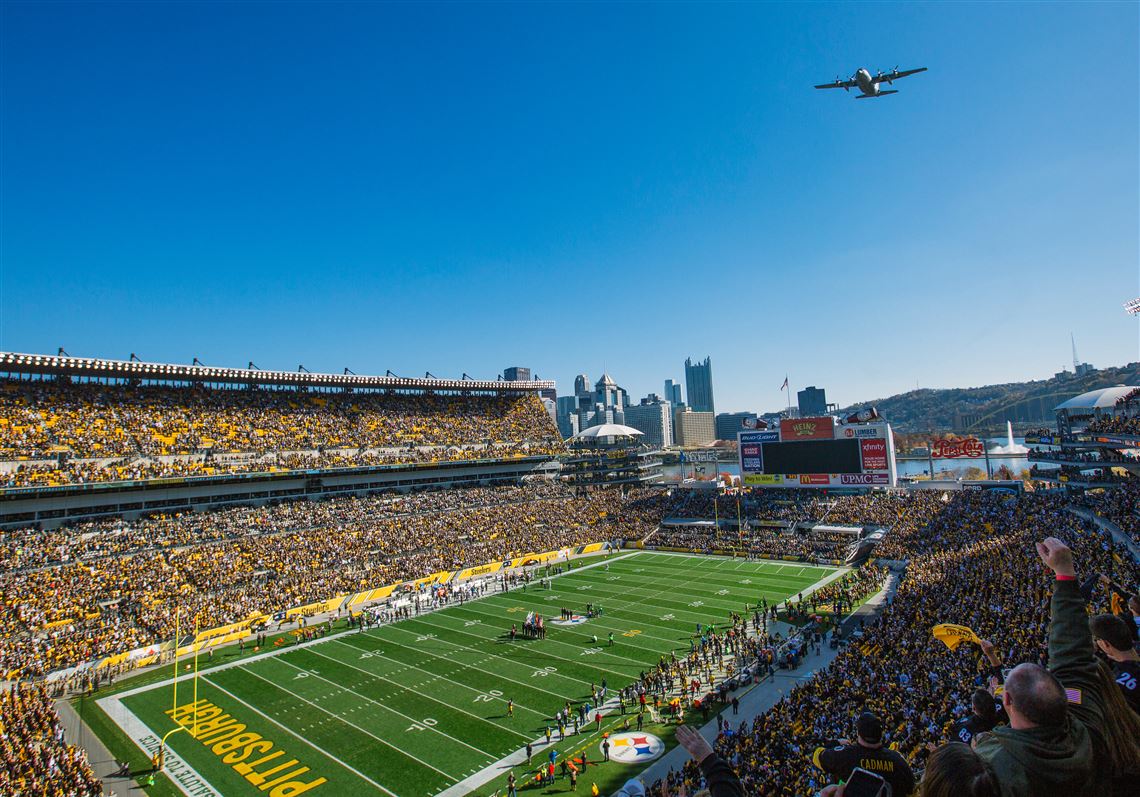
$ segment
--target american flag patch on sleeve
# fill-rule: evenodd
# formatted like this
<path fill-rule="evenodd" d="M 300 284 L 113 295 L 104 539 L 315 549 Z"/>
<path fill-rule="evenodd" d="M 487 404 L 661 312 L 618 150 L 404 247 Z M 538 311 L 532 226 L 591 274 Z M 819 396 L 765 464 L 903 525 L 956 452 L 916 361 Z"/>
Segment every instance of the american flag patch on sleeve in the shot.
<path fill-rule="evenodd" d="M 1066 688 L 1065 691 L 1066 698 L 1069 703 L 1080 705 L 1082 702 L 1082 693 L 1080 689 L 1074 688 Z"/>

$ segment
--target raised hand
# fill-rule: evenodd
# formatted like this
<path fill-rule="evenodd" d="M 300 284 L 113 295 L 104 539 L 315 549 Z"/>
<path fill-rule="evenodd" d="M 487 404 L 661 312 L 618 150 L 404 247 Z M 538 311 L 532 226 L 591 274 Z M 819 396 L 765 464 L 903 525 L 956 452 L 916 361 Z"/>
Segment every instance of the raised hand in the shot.
<path fill-rule="evenodd" d="M 1058 576 L 1076 577 L 1071 551 L 1065 543 L 1055 537 L 1048 537 L 1036 544 L 1037 551 L 1044 564 L 1051 569 Z"/>

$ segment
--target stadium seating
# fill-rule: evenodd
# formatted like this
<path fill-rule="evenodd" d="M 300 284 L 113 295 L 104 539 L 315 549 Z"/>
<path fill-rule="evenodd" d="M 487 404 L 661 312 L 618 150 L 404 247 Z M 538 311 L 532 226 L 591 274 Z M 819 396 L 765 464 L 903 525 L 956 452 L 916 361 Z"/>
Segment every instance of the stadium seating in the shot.
<path fill-rule="evenodd" d="M 102 783 L 93 773 L 83 749 L 65 743 L 59 717 L 44 686 L 14 685 L 0 692 L 0 756 L 3 760 L 0 766 L 0 795 L 66 795 L 70 797 L 96 797 L 103 794 Z"/>
<path fill-rule="evenodd" d="M 0 419 L 0 462 L 19 463 L 0 473 L 0 487 L 53 486 L 62 484 L 237 472 L 479 459 L 560 453 L 563 448 L 556 427 L 536 395 L 448 395 L 347 392 L 324 393 L 274 389 L 209 389 L 205 387 L 140 386 L 9 380 L 0 383 L 0 398 L 7 411 Z"/>
<path fill-rule="evenodd" d="M 238 507 L 208 513 L 155 517 L 131 523 L 116 520 L 81 524 L 50 532 L 28 528 L 0 533 L 0 611 L 5 635 L 0 640 L 0 671 L 33 676 L 172 638 L 176 611 L 208 628 L 242 620 L 254 612 L 271 614 L 288 608 L 451 569 L 482 564 L 512 556 L 609 539 L 619 535 L 620 492 L 599 492 L 586 499 L 574 498 L 562 485 L 542 483 L 520 487 L 476 488 L 396 496 L 344 497 L 322 502 L 296 502 L 256 508 Z M 620 530 L 644 536 L 649 529 L 633 530 L 632 520 L 623 520 Z"/>
<path fill-rule="evenodd" d="M 1046 532 L 1066 539 L 1085 573 L 1102 572 L 1126 584 L 1136 584 L 1136 563 L 1105 533 L 1065 511 L 1066 496 L 1029 494 L 1019 499 L 975 493 L 958 493 L 944 504 L 935 491 L 899 524 L 877 554 L 910 562 L 894 601 L 861 641 L 846 646 L 829 669 L 800 685 L 768 711 L 718 737 L 716 748 L 720 756 L 734 765 L 749 795 L 810 795 L 827 783 L 824 775 L 811 765 L 810 754 L 824 740 L 851 737 L 854 717 L 868 709 L 881 716 L 891 744 L 920 770 L 932 748 L 946 741 L 950 724 L 969 715 L 971 691 L 984 682 L 977 649 L 965 644 L 953 652 L 931 638 L 931 627 L 942 622 L 961 623 L 991 639 L 1005 662 L 1044 661 L 1049 601 L 1041 566 L 1032 554 L 1034 542 Z M 661 797 L 676 797 L 699 782 L 699 771 L 692 765 L 653 785 L 648 793 Z M 1108 610 L 1109 597 L 1103 590 L 1092 595 L 1095 610 Z"/>

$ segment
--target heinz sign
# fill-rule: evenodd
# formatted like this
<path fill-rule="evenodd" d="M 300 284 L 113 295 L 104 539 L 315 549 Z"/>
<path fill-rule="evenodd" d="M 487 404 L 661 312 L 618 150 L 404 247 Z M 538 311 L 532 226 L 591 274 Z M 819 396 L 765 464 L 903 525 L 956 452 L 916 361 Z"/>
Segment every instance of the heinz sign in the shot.
<path fill-rule="evenodd" d="M 780 425 L 780 438 L 782 442 L 817 439 L 834 439 L 834 423 L 832 417 L 825 417 L 790 419 L 782 419 Z"/>

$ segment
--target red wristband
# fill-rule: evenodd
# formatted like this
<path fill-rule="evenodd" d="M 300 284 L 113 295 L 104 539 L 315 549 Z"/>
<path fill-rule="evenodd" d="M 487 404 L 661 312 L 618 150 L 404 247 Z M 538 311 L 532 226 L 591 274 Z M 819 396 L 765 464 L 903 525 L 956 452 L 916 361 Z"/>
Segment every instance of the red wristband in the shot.
<path fill-rule="evenodd" d="M 1077 580 L 1075 575 L 1066 575 L 1056 574 L 1056 581 L 1073 581 Z"/>

